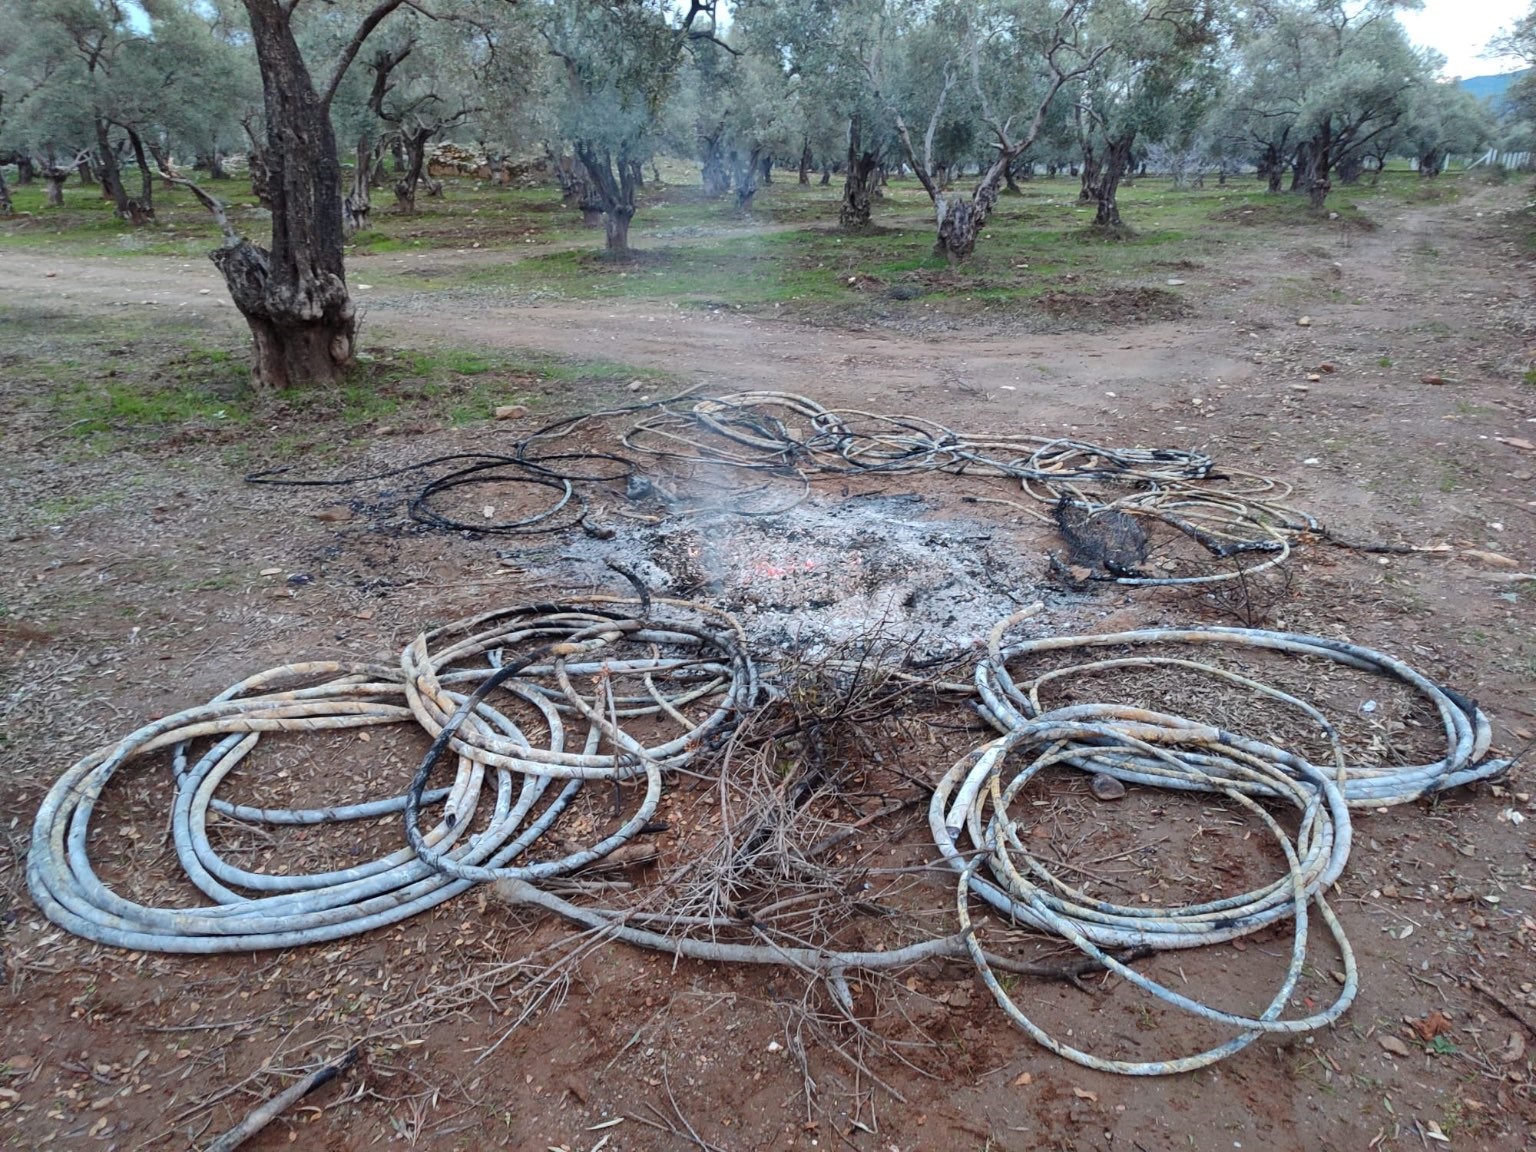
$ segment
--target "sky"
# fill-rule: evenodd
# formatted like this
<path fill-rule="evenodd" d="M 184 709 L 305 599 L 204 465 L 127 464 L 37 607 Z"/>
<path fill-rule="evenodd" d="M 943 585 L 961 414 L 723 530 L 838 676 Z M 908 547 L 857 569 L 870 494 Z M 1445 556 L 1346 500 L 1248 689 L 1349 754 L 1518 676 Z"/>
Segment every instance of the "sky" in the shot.
<path fill-rule="evenodd" d="M 1400 12 L 1398 18 L 1414 42 L 1422 46 L 1433 48 L 1447 58 L 1444 75 L 1464 77 L 1501 73 L 1522 67 L 1518 61 L 1510 59 L 1485 59 L 1480 57 L 1488 41 L 1499 31 L 1530 10 L 1533 0 L 1423 0 L 1423 9 L 1417 12 Z"/>

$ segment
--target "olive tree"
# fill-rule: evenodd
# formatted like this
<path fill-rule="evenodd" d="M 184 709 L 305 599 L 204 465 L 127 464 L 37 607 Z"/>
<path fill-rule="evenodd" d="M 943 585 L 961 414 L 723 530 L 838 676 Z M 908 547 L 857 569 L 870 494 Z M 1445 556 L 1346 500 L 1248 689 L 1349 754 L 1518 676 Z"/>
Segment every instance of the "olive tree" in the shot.
<path fill-rule="evenodd" d="M 1452 153 L 1474 153 L 1485 147 L 1496 136 L 1496 124 L 1488 106 L 1454 80 L 1425 83 L 1417 92 L 1398 137 L 1399 150 L 1415 158 L 1420 176 L 1427 178 L 1439 176 Z"/>
<path fill-rule="evenodd" d="M 785 74 L 796 79 L 796 95 L 805 114 L 801 154 L 804 169 L 806 150 L 822 149 L 824 176 L 833 165 L 829 153 L 836 150 L 844 166 L 844 188 L 839 210 L 840 224 L 850 229 L 868 226 L 881 178 L 898 149 L 888 106 L 881 93 L 886 59 L 910 17 L 910 0 L 739 0 L 734 11 L 742 43 L 782 66 Z"/>
<path fill-rule="evenodd" d="M 1082 158 L 1081 198 L 1095 205 L 1094 227 L 1110 230 L 1122 228 L 1117 194 L 1139 142 L 1188 141 L 1198 129 L 1220 81 L 1214 61 L 1221 34 L 1219 8 L 1215 3 L 1186 0 L 1099 0 L 1087 20 L 1086 42 L 1096 53 L 1096 62 L 1069 86 Z"/>
<path fill-rule="evenodd" d="M 655 147 L 660 111 L 677 80 L 687 54 L 699 50 L 730 50 L 715 33 L 715 0 L 692 0 L 686 11 L 665 0 L 546 0 L 539 11 L 539 29 L 548 50 L 559 61 L 558 121 L 582 169 L 588 203 L 601 211 L 608 254 L 627 256 L 629 228 L 637 209 L 636 196 L 643 183 L 643 167 Z"/>
<path fill-rule="evenodd" d="M 954 262 L 972 254 L 979 234 L 995 207 L 1008 169 L 1033 146 L 1045 125 L 1048 111 L 1065 84 L 1095 68 L 1110 46 L 1086 44 L 1085 23 L 1090 5 L 1082 0 L 996 0 L 991 3 L 940 5 L 923 15 L 950 43 L 937 92 L 928 103 L 927 123 L 920 150 L 899 106 L 892 109 L 903 152 L 935 208 L 937 249 Z M 936 165 L 935 143 L 950 98 L 963 92 L 990 141 L 991 155 L 969 193 L 956 192 Z"/>
<path fill-rule="evenodd" d="M 1404 119 L 1430 75 L 1426 60 L 1414 49 L 1394 16 L 1395 0 L 1288 0 L 1264 6 L 1243 30 L 1241 71 L 1231 95 L 1235 114 L 1256 147 L 1257 160 L 1273 191 L 1279 191 L 1286 166 L 1292 170 L 1292 190 L 1305 194 L 1313 208 L 1322 209 L 1341 164 L 1348 172 L 1380 136 L 1393 132 Z"/>

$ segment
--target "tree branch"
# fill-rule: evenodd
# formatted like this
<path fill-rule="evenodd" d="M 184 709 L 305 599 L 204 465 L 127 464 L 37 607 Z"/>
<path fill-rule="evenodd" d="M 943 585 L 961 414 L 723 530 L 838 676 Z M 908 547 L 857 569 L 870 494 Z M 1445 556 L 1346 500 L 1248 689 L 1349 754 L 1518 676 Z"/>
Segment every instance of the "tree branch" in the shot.
<path fill-rule="evenodd" d="M 224 237 L 222 247 L 229 248 L 237 247 L 244 240 L 228 220 L 225 207 L 222 202 L 204 190 L 191 180 L 171 175 L 162 167 L 157 171 L 161 178 L 173 184 L 187 188 L 203 205 L 212 214 Z"/>
<path fill-rule="evenodd" d="M 407 0 L 382 0 L 366 16 L 343 51 L 320 101 L 322 110 L 328 113 L 333 98 L 348 69 L 366 40 L 382 21 L 404 4 Z"/>
<path fill-rule="evenodd" d="M 379 49 L 369 67 L 374 73 L 374 81 L 367 106 L 378 118 L 397 123 L 403 115 L 395 117 L 387 116 L 383 109 L 383 102 L 391 89 L 389 79 L 394 69 L 410 56 L 415 46 L 415 39 L 413 35 L 398 52 L 385 48 Z"/>

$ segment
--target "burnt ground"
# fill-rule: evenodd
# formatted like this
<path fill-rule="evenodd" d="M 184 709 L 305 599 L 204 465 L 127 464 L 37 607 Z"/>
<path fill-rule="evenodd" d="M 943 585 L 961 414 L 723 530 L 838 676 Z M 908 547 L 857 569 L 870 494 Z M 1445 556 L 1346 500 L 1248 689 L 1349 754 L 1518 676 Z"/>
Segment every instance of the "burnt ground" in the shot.
<path fill-rule="evenodd" d="M 239 435 L 175 435 L 95 452 L 68 439 L 28 393 L 16 396 L 3 436 L 4 767 L 1 771 L 0 1138 L 8 1148 L 179 1148 L 204 1142 L 317 1061 L 362 1040 L 361 1065 L 280 1118 L 250 1148 L 527 1148 L 1186 1149 L 1512 1148 L 1536 1144 L 1536 932 L 1528 766 L 1503 783 L 1356 817 L 1354 854 L 1333 898 L 1363 974 L 1360 998 L 1338 1025 L 1305 1038 L 1262 1040 L 1211 1070 L 1151 1081 L 1098 1074 L 1048 1055 L 1011 1026 L 966 967 L 932 964 L 857 987 L 864 1032 L 838 1020 L 800 974 L 684 963 L 577 936 L 564 924 L 469 895 L 394 929 L 297 952 L 205 959 L 124 953 L 76 941 L 41 920 L 20 875 L 33 811 L 54 776 L 86 751 L 263 668 L 301 659 L 389 659 L 424 626 L 506 604 L 622 588 L 587 537 L 512 541 L 419 530 L 402 517 L 402 487 L 318 491 L 247 487 L 240 474 L 306 421 L 290 412 Z M 1495 719 L 1497 748 L 1512 753 L 1536 730 L 1533 583 L 1536 566 L 1536 312 L 1519 186 L 1478 188 L 1456 202 L 1379 209 L 1374 230 L 1283 232 L 1221 266 L 1177 270 L 1188 315 L 1132 309 L 1087 331 L 832 329 L 719 310 L 684 314 L 649 302 L 547 303 L 380 292 L 370 297 L 370 340 L 605 356 L 718 390 L 781 388 L 833 406 L 920 414 L 963 428 L 1193 448 L 1296 486 L 1293 500 L 1348 538 L 1448 545 L 1437 554 L 1379 556 L 1310 543 L 1298 549 L 1286 582 L 1245 603 L 1157 591 L 1070 592 L 1047 581 L 1051 531 L 1004 505 L 965 503 L 966 497 L 1018 498 L 1002 481 L 932 476 L 828 481 L 762 536 L 624 518 L 617 493 L 599 493 L 626 558 L 652 561 L 659 588 L 730 601 L 765 649 L 797 647 L 816 626 L 856 638 L 860 621 L 962 653 L 1010 604 L 1042 597 L 1048 609 L 1030 628 L 1065 632 L 1261 617 L 1280 628 L 1344 637 L 1394 653 L 1477 699 Z M 1040 784 L 1031 833 L 1111 895 L 1179 901 L 1212 884 L 1249 887 L 1275 867 L 1223 806 L 1139 789 L 1107 807 L 1067 775 Z M 75 325 L 195 311 L 214 336 L 230 331 L 211 269 L 155 259 L 90 260 L 7 253 L 0 292 Z M 848 824 L 912 781 L 930 781 L 983 736 L 964 701 L 913 701 L 902 716 L 843 730 L 852 775 L 829 820 Z M 1189 1051 L 1214 1037 L 1116 981 L 1019 983 L 1014 992 L 1051 1030 L 1104 1054 L 1150 1058 Z M 424 741 L 393 731 L 364 744 L 344 733 L 282 743 L 240 786 L 256 797 L 300 803 L 400 786 Z M 948 925 L 949 884 L 920 870 L 933 859 L 919 805 L 870 824 L 840 862 L 879 879 L 904 926 L 856 925 L 870 942 Z M 92 851 L 103 874 L 141 895 L 180 899 L 165 831 L 166 769 L 156 764 L 114 785 Z M 1145 971 L 1235 1010 L 1259 1009 L 1282 973 L 1289 936 L 1284 931 L 1144 961 Z M 1313 668 L 1261 669 L 1324 702 L 1358 750 L 1421 751 L 1412 704 Z M 371 466 L 506 443 L 533 420 L 453 429 L 430 423 L 309 464 Z M 325 830 L 230 846 L 312 867 L 387 846 L 392 827 L 350 838 Z M 1139 704 L 1166 700 L 1233 726 L 1281 723 L 1199 687 L 1130 677 L 1113 689 Z M 663 865 L 709 842 L 712 791 L 680 785 L 668 801 Z M 1328 998 L 1338 956 L 1317 939 L 1299 1000 Z M 352 263 L 361 283 L 382 256 Z"/>

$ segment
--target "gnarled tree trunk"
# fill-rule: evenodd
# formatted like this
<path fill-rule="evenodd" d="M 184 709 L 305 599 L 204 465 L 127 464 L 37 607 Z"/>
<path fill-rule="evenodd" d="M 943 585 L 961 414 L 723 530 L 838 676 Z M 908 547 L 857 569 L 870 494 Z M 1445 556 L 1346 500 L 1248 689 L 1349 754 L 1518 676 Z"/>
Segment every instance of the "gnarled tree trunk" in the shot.
<path fill-rule="evenodd" d="M 353 362 L 356 318 L 344 278 L 340 165 L 326 101 L 316 91 L 290 26 L 291 10 L 280 0 L 244 0 L 263 78 L 266 131 L 264 158 L 272 207 L 272 247 L 270 252 L 241 238 L 211 254 L 251 331 L 255 355 L 254 376 L 260 387 L 278 389 L 336 382 Z"/>
<path fill-rule="evenodd" d="M 760 161 L 761 147 L 754 147 L 743 163 L 739 159 L 736 176 L 737 196 L 737 209 L 743 213 L 751 213 L 754 196 L 758 186 L 758 176 L 761 169 Z"/>
<path fill-rule="evenodd" d="M 798 183 L 803 186 L 810 184 L 810 173 L 813 166 L 813 156 L 808 138 L 803 143 L 799 161 L 798 174 Z"/>
<path fill-rule="evenodd" d="M 128 199 L 129 218 L 136 225 L 142 225 L 154 220 L 153 193 L 153 171 L 149 164 L 143 140 L 133 128 L 125 128 L 134 153 L 136 164 L 139 170 L 141 191 L 139 200 Z"/>
<path fill-rule="evenodd" d="M 227 170 L 223 166 L 224 157 L 222 152 L 216 148 L 208 153 L 199 155 L 195 157 L 193 166 L 194 170 L 203 171 L 207 173 L 210 179 L 219 180 L 225 180 L 229 178 Z"/>
<path fill-rule="evenodd" d="M 718 198 L 730 191 L 732 180 L 731 173 L 725 162 L 724 150 L 721 143 L 721 133 L 717 130 L 713 135 L 700 132 L 699 141 L 701 156 L 701 178 L 703 195 L 710 198 Z"/>
<path fill-rule="evenodd" d="M 1098 177 L 1092 188 L 1093 199 L 1096 206 L 1094 226 L 1101 229 L 1120 229 L 1123 225 L 1118 209 L 1117 195 L 1119 187 L 1129 168 L 1132 147 L 1134 143 L 1135 133 L 1131 131 L 1108 141 L 1099 169 Z"/>
<path fill-rule="evenodd" d="M 1325 121 L 1314 137 L 1299 149 L 1297 169 L 1298 183 L 1292 188 L 1306 192 L 1310 208 L 1321 211 L 1331 188 L 1331 172 L 1334 161 L 1333 150 L 1334 143 L 1330 124 Z"/>
<path fill-rule="evenodd" d="M 17 153 L 8 158 L 17 166 L 17 177 L 16 182 L 19 187 L 29 185 L 34 181 L 36 174 L 36 166 L 31 156 L 25 153 Z"/>
<path fill-rule="evenodd" d="M 4 176 L 3 165 L 0 165 L 0 215 L 8 217 L 14 215 L 14 209 L 9 188 Z"/>
<path fill-rule="evenodd" d="M 1285 170 L 1285 163 L 1280 147 L 1272 143 L 1266 144 L 1257 173 L 1266 179 L 1266 190 L 1270 193 L 1280 193 Z"/>
<path fill-rule="evenodd" d="M 248 116 L 240 121 L 250 142 L 248 157 L 248 171 L 252 195 L 256 197 L 259 204 L 270 211 L 273 207 L 272 177 L 267 164 L 265 142 L 255 131 L 252 125 L 252 117 Z"/>
<path fill-rule="evenodd" d="M 999 181 L 982 183 L 971 197 L 950 193 L 941 193 L 934 203 L 938 224 L 935 251 L 944 255 L 953 263 L 968 258 L 973 252 L 980 233 L 997 202 Z"/>
<path fill-rule="evenodd" d="M 94 119 L 95 134 L 97 142 L 98 160 L 103 197 L 114 201 L 116 216 L 127 221 L 132 215 L 116 152 L 110 141 L 108 125 L 105 119 L 99 116 Z"/>
<path fill-rule="evenodd" d="M 1082 144 L 1083 158 L 1080 174 L 1079 201 L 1091 202 L 1097 199 L 1096 189 L 1100 179 L 1102 163 L 1091 141 L 1086 141 Z"/>
<path fill-rule="evenodd" d="M 50 159 L 43 165 L 42 174 L 45 185 L 45 204 L 49 207 L 64 207 L 64 184 L 75 168 L 74 164 L 58 165 Z"/>
<path fill-rule="evenodd" d="M 880 156 L 877 150 L 865 150 L 862 146 L 862 126 L 860 117 L 856 115 L 851 118 L 848 135 L 848 155 L 843 196 L 839 216 L 841 225 L 846 228 L 860 228 L 870 224 L 872 204 L 881 174 Z"/>
<path fill-rule="evenodd" d="M 371 210 L 370 184 L 373 156 L 368 137 L 365 133 L 358 138 L 352 189 L 343 201 L 343 215 L 344 231 L 349 235 L 366 228 Z"/>
<path fill-rule="evenodd" d="M 164 174 L 165 190 L 170 192 L 176 186 L 172 177 L 179 175 L 175 170 L 175 166 L 168 151 L 161 143 L 156 142 L 152 136 L 145 144 L 159 172 Z"/>
<path fill-rule="evenodd" d="M 416 125 L 409 127 L 402 127 L 398 135 L 399 148 L 403 151 L 405 162 L 404 170 L 394 186 L 398 210 L 403 214 L 414 214 L 416 210 L 416 192 L 421 181 L 425 163 L 425 146 L 435 130 L 422 125 Z"/>
<path fill-rule="evenodd" d="M 629 256 L 628 236 L 629 228 L 636 211 L 635 200 L 639 163 L 620 154 L 616 162 L 609 149 L 598 149 L 592 142 L 578 141 L 575 146 L 576 153 L 586 171 L 593 198 L 601 207 L 607 253 L 613 257 Z"/>
<path fill-rule="evenodd" d="M 562 202 L 581 211 L 583 226 L 594 228 L 602 225 L 603 209 L 601 201 L 594 190 L 591 180 L 586 176 L 584 166 L 578 158 L 561 154 L 557 155 L 545 147 L 551 158 L 562 195 Z"/>

